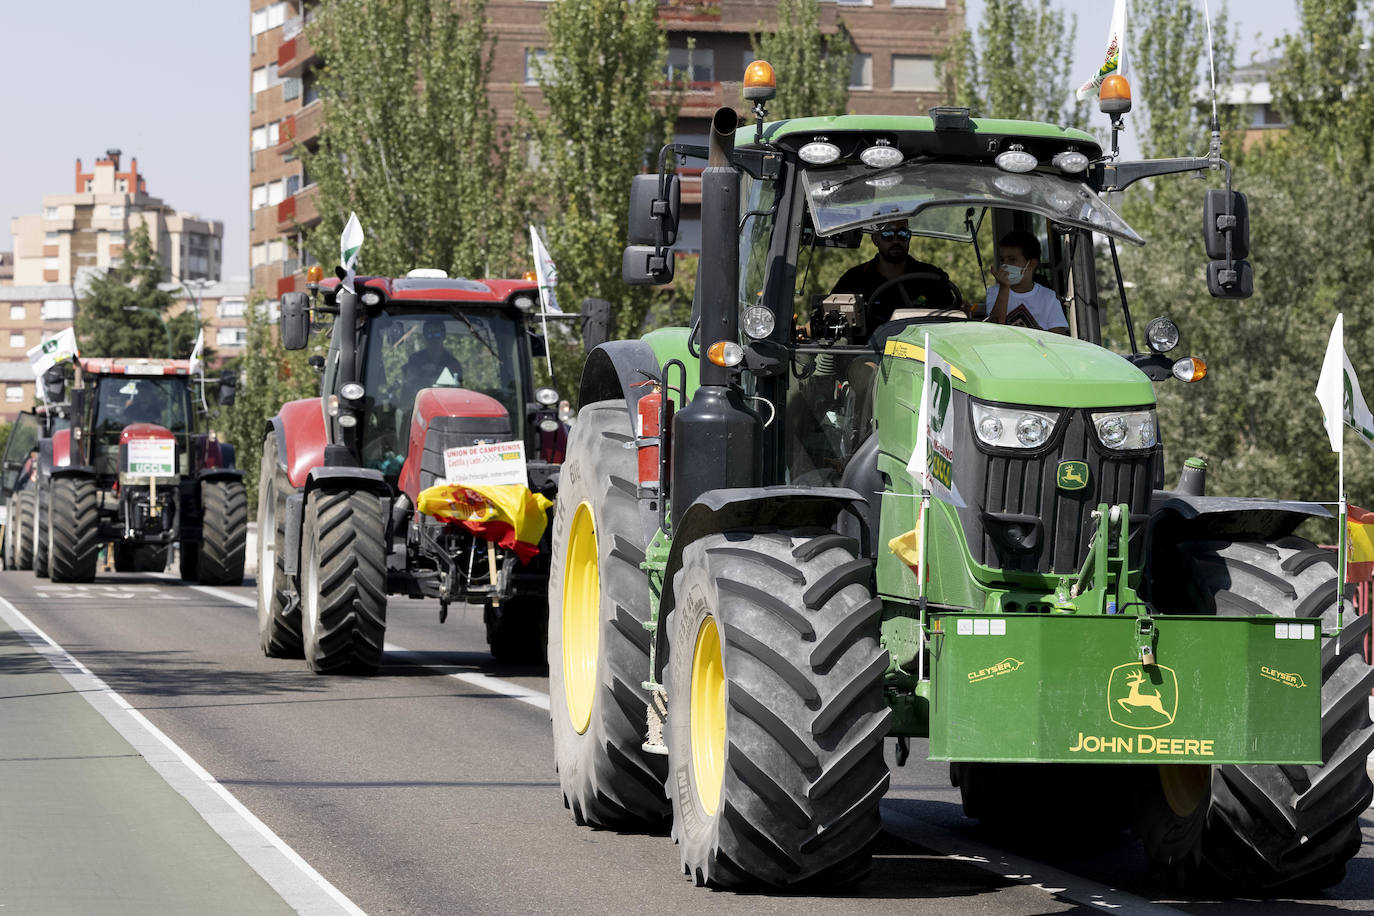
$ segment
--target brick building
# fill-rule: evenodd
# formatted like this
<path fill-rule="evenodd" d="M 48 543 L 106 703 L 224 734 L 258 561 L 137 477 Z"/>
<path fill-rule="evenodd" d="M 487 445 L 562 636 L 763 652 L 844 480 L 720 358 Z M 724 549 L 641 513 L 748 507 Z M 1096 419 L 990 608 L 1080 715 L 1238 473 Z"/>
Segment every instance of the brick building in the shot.
<path fill-rule="evenodd" d="M 297 143 L 309 146 L 318 139 L 320 107 L 314 79 L 321 62 L 303 31 L 320 0 L 249 0 L 252 47 L 250 63 L 251 118 L 250 264 L 253 290 L 271 298 L 301 285 L 308 260 L 300 244 L 302 234 L 318 221 L 317 191 L 293 153 Z M 934 60 L 950 39 L 964 26 L 964 0 L 822 0 L 823 28 L 832 29 L 841 17 L 855 40 L 857 53 L 851 77 L 850 111 L 871 114 L 923 113 L 941 98 Z M 750 35 L 776 19 L 776 4 L 770 0 L 658 0 L 660 24 L 667 34 L 669 74 L 686 80 L 688 88 L 675 135 L 682 142 L 704 141 L 711 113 L 724 104 L 748 111 L 739 93 L 739 80 L 752 57 Z M 538 106 L 535 69 L 547 43 L 542 21 L 546 0 L 489 0 L 486 16 L 497 43 L 488 95 L 501 120 L 510 118 L 517 87 Z M 684 185 L 684 212 L 680 248 L 690 250 L 699 243 L 699 227 L 692 215 L 700 189 L 689 179 Z"/>

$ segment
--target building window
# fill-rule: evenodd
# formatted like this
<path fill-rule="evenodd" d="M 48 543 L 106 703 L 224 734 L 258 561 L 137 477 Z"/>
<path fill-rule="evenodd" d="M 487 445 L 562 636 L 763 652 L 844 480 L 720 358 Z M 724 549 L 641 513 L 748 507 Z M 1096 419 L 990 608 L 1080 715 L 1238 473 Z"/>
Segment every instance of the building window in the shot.
<path fill-rule="evenodd" d="M 666 67 L 668 78 L 672 80 L 681 80 L 689 82 L 714 82 L 714 50 L 707 48 L 669 48 Z"/>
<path fill-rule="evenodd" d="M 276 146 L 280 141 L 280 121 L 276 121 L 266 126 L 266 142 L 268 146 Z"/>
<path fill-rule="evenodd" d="M 257 151 L 266 149 L 268 145 L 267 138 L 267 127 L 262 127 L 254 128 L 251 133 L 251 150 Z"/>
<path fill-rule="evenodd" d="M 283 0 L 252 12 L 251 17 L 251 33 L 255 36 L 285 24 L 287 3 Z"/>
<path fill-rule="evenodd" d="M 54 219 L 58 218 L 58 207 L 46 206 L 43 209 L 43 219 Z"/>
<path fill-rule="evenodd" d="M 217 330 L 216 346 L 243 346 L 247 341 L 247 328 L 225 327 Z"/>
<path fill-rule="evenodd" d="M 44 236 L 45 242 L 56 243 L 59 239 L 59 233 L 56 231 L 47 231 Z"/>
<path fill-rule="evenodd" d="M 300 190 L 301 184 L 301 176 L 296 175 L 286 177 L 285 195 L 289 197 L 294 195 Z"/>
<path fill-rule="evenodd" d="M 23 332 L 10 332 L 9 339 L 9 346 L 13 349 L 26 349 L 25 336 Z"/>
<path fill-rule="evenodd" d="M 58 270 L 60 267 L 59 257 L 46 257 L 44 260 L 44 270 Z"/>
<path fill-rule="evenodd" d="M 867 53 L 855 53 L 852 60 L 851 73 L 848 88 L 852 90 L 869 90 L 873 89 L 872 78 L 872 55 Z"/>
<path fill-rule="evenodd" d="M 221 319 L 240 318 L 244 316 L 246 309 L 246 300 L 241 297 L 226 297 L 219 302 L 217 308 L 217 317 Z"/>
<path fill-rule="evenodd" d="M 123 231 L 112 231 L 108 233 L 108 241 L 112 244 L 123 244 L 125 240 L 125 235 Z"/>
<path fill-rule="evenodd" d="M 280 203 L 284 198 L 284 182 L 280 180 L 268 183 L 267 188 L 267 197 L 266 202 L 268 206 L 274 206 Z"/>
<path fill-rule="evenodd" d="M 255 268 L 261 266 L 267 262 L 267 247 L 265 243 L 259 243 L 252 246 L 250 258 L 252 267 Z"/>
<path fill-rule="evenodd" d="M 928 56 L 908 55 L 892 55 L 892 89 L 898 91 L 938 91 L 939 87 L 934 58 Z"/>
<path fill-rule="evenodd" d="M 293 100 L 298 98 L 301 94 L 301 79 L 292 77 L 283 80 L 282 100 Z"/>
<path fill-rule="evenodd" d="M 946 0 L 892 0 L 892 6 L 895 8 L 916 8 L 945 9 L 947 5 Z"/>
<path fill-rule="evenodd" d="M 284 260 L 286 255 L 286 248 L 285 244 L 281 239 L 272 240 L 267 243 L 267 261 L 275 263 Z"/>
<path fill-rule="evenodd" d="M 267 195 L 268 195 L 267 185 L 259 185 L 252 188 L 251 196 L 252 202 L 252 209 L 257 210 L 268 205 Z"/>
<path fill-rule="evenodd" d="M 111 205 L 109 211 L 110 218 L 121 219 L 124 217 L 124 205 Z"/>
<path fill-rule="evenodd" d="M 540 77 L 543 73 L 543 69 L 547 62 L 547 50 L 543 48 L 525 48 L 524 81 L 526 85 L 537 85 Z"/>
<path fill-rule="evenodd" d="M 22 385 L 6 385 L 6 402 L 21 402 L 23 399 L 23 389 Z"/>
<path fill-rule="evenodd" d="M 264 91 L 268 88 L 267 73 L 267 69 L 263 67 L 252 70 L 252 91 L 256 93 Z"/>
<path fill-rule="evenodd" d="M 72 320 L 74 316 L 74 302 L 70 299 L 55 299 L 44 301 L 42 308 L 42 320 Z"/>
<path fill-rule="evenodd" d="M 26 307 L 22 304 L 11 304 L 9 312 L 9 317 L 11 321 L 21 321 L 26 319 Z"/>

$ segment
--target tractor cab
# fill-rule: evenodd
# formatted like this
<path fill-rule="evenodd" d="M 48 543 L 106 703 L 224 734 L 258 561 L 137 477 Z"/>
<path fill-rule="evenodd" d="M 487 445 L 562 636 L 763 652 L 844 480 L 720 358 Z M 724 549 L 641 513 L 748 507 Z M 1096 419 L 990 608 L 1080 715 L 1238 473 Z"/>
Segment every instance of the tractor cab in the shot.
<path fill-rule="evenodd" d="M 82 422 L 89 438 L 89 461 L 98 475 L 116 475 L 128 469 L 120 466 L 121 446 L 127 456 L 131 442 L 139 442 L 133 448 L 136 453 L 148 442 L 169 441 L 174 443 L 175 465 L 173 476 L 184 476 L 189 472 L 190 454 L 195 427 L 189 362 L 184 360 L 100 358 L 81 360 L 81 367 L 84 380 Z"/>

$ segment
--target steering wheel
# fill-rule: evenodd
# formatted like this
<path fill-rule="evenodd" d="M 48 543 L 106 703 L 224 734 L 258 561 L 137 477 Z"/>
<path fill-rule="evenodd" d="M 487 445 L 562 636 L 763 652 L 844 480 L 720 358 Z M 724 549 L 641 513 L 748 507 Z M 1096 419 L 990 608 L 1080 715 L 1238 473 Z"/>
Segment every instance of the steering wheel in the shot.
<path fill-rule="evenodd" d="M 942 274 L 931 271 L 915 271 L 902 274 L 886 281 L 879 285 L 867 299 L 869 303 L 876 302 L 882 293 L 891 287 L 913 280 L 926 280 L 933 281 L 944 286 L 951 294 L 953 298 L 951 303 L 947 306 L 931 305 L 932 308 L 943 307 L 961 308 L 963 301 L 962 295 L 957 285 Z M 916 303 L 909 301 L 906 291 L 899 289 L 904 303 L 897 307 L 916 307 Z"/>

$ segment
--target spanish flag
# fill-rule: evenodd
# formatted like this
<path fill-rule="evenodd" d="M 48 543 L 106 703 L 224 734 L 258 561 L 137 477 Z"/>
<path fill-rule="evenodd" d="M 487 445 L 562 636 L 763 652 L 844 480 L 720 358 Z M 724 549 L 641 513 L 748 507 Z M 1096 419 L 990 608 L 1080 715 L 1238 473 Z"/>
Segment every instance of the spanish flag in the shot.
<path fill-rule="evenodd" d="M 461 524 L 478 537 L 515 552 L 521 563 L 526 563 L 539 552 L 538 545 L 547 527 L 547 512 L 554 502 L 522 485 L 470 485 L 440 484 L 425 489 L 418 496 L 417 507 L 419 511 L 448 523 Z"/>
<path fill-rule="evenodd" d="M 1374 577 L 1374 512 L 1349 505 L 1347 509 L 1346 531 L 1347 537 L 1347 553 L 1346 582 L 1366 582 Z"/>

